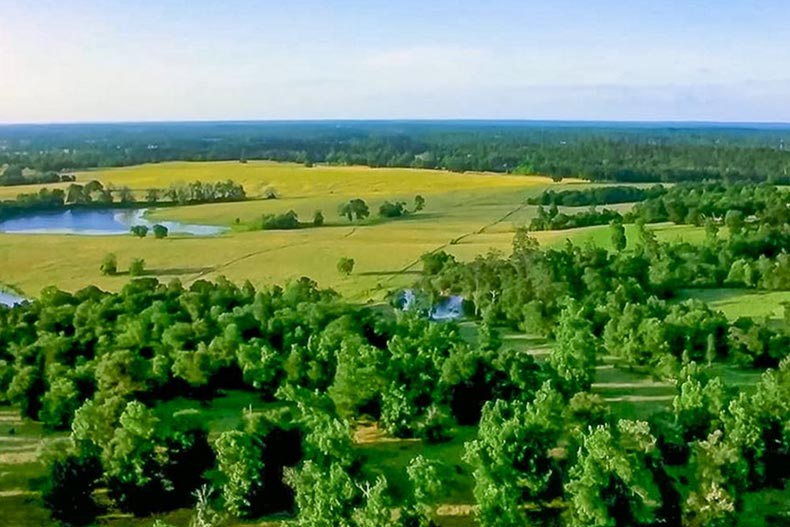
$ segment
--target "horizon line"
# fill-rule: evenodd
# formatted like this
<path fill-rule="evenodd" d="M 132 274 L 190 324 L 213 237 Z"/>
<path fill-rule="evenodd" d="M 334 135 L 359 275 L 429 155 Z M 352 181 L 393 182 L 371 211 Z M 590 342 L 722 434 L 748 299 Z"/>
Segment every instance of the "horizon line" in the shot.
<path fill-rule="evenodd" d="M 672 120 L 646 119 L 542 119 L 520 118 L 454 118 L 306 118 L 284 119 L 188 119 L 114 120 L 28 121 L 0 122 L 0 127 L 40 126 L 121 125 L 203 124 L 300 124 L 363 123 L 482 123 L 539 124 L 543 123 L 556 124 L 576 124 L 589 125 L 598 124 L 631 125 L 669 125 L 724 126 L 728 125 L 745 126 L 765 126 L 770 127 L 785 126 L 790 127 L 790 121 L 713 120 L 688 119 Z"/>

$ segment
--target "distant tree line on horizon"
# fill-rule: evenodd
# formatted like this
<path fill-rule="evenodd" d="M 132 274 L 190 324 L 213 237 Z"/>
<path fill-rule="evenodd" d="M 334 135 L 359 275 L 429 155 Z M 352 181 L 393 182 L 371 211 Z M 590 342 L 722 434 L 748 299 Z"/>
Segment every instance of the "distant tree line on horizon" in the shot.
<path fill-rule="evenodd" d="M 45 172 L 104 166 L 122 166 L 169 161 L 268 160 L 296 162 L 311 166 L 315 163 L 439 169 L 454 171 L 484 171 L 547 175 L 554 178 L 579 177 L 595 181 L 660 182 L 713 180 L 790 182 L 790 152 L 784 149 L 785 140 L 790 141 L 790 131 L 783 129 L 753 129 L 734 127 L 643 127 L 527 126 L 484 124 L 383 124 L 329 125 L 252 123 L 240 124 L 205 123 L 192 125 L 94 125 L 54 127 L 5 127 L 0 133 L 0 162 Z"/>

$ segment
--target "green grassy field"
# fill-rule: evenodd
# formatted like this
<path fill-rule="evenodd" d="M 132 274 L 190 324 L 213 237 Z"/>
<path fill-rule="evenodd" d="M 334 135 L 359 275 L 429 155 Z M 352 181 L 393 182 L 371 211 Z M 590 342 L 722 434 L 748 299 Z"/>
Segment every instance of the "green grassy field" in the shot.
<path fill-rule="evenodd" d="M 784 308 L 783 303 L 790 302 L 790 291 L 761 291 L 738 289 L 719 288 L 715 289 L 684 290 L 680 298 L 694 298 L 704 301 L 713 308 L 722 311 L 729 319 L 736 319 L 740 317 L 765 317 L 772 320 L 781 320 L 784 316 Z"/>

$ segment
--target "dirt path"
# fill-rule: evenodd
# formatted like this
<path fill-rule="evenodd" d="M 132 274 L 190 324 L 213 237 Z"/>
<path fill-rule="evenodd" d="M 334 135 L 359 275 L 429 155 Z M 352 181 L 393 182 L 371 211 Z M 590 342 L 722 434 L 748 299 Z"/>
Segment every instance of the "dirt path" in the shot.
<path fill-rule="evenodd" d="M 462 235 L 458 237 L 454 238 L 430 251 L 426 254 L 432 254 L 445 249 L 449 246 L 458 244 L 463 240 L 469 237 L 482 234 L 488 229 L 493 227 L 505 221 L 513 215 L 521 211 L 526 205 L 526 201 L 510 211 L 500 218 L 474 231 Z M 421 262 L 421 258 L 418 258 L 399 270 L 384 281 L 389 282 L 407 272 Z"/>

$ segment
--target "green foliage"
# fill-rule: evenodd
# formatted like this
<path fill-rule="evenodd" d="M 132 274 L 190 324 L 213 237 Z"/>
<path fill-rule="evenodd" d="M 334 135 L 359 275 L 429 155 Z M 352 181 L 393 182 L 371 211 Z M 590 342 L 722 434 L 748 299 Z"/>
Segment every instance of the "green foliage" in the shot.
<path fill-rule="evenodd" d="M 426 204 L 425 198 L 421 195 L 416 195 L 414 198 L 414 211 L 417 212 L 422 211 L 425 207 L 425 202 Z"/>
<path fill-rule="evenodd" d="M 342 204 L 338 208 L 338 214 L 341 216 L 347 217 L 350 223 L 355 219 L 359 221 L 366 219 L 371 214 L 368 206 L 364 200 L 356 198 Z"/>
<path fill-rule="evenodd" d="M 100 267 L 100 270 L 103 275 L 107 275 L 111 276 L 117 274 L 117 259 L 116 255 L 112 253 L 108 253 L 104 258 Z"/>
<path fill-rule="evenodd" d="M 610 222 L 611 238 L 612 245 L 615 250 L 619 252 L 624 250 L 627 244 L 627 240 L 624 227 L 622 223 L 617 221 Z"/>
<path fill-rule="evenodd" d="M 290 210 L 283 214 L 276 215 L 272 214 L 264 214 L 261 221 L 261 228 L 264 230 L 287 230 L 300 228 L 302 225 L 299 220 L 297 214 L 292 210 Z"/>
<path fill-rule="evenodd" d="M 254 511 L 254 501 L 262 496 L 263 489 L 263 473 L 265 468 L 263 460 L 263 444 L 257 436 L 239 431 L 228 431 L 221 434 L 216 441 L 214 447 L 217 456 L 218 470 L 221 475 L 220 489 L 225 509 L 230 513 L 238 517 L 245 517 Z"/>
<path fill-rule="evenodd" d="M 355 265 L 355 261 L 353 258 L 345 257 L 341 257 L 338 262 L 336 267 L 337 267 L 338 272 L 344 275 L 349 276 L 353 271 Z"/>
<path fill-rule="evenodd" d="M 325 221 L 324 215 L 323 214 L 321 210 L 317 210 L 314 212 L 313 219 L 313 226 L 316 227 L 320 227 L 324 225 Z"/>
<path fill-rule="evenodd" d="M 137 277 L 142 276 L 145 272 L 145 260 L 141 258 L 134 258 L 130 264 L 129 269 L 129 275 L 133 277 Z"/>
<path fill-rule="evenodd" d="M 213 455 L 207 441 L 207 432 L 194 416 L 187 414 L 175 414 L 167 422 L 163 422 L 141 403 L 134 401 L 127 404 L 119 419 L 119 427 L 115 429 L 110 440 L 102 448 L 102 463 L 106 480 L 112 497 L 122 509 L 138 514 L 166 510 L 189 502 L 192 494 L 201 484 L 204 471 L 213 464 Z"/>
<path fill-rule="evenodd" d="M 167 237 L 169 232 L 168 228 L 166 226 L 159 224 L 155 224 L 152 229 L 154 235 L 156 239 L 163 239 Z"/>
<path fill-rule="evenodd" d="M 149 232 L 149 228 L 145 225 L 135 225 L 130 228 L 130 232 L 135 236 L 141 238 L 145 238 Z"/>
<path fill-rule="evenodd" d="M 576 462 L 571 469 L 565 488 L 570 505 L 566 524 L 570 527 L 626 527 L 651 524 L 655 517 L 655 509 L 661 501 L 658 489 L 648 466 L 649 460 L 655 451 L 655 440 L 650 433 L 647 423 L 620 420 L 616 427 L 602 426 L 591 428 L 583 436 Z"/>
<path fill-rule="evenodd" d="M 556 332 L 556 343 L 550 352 L 548 363 L 556 375 L 557 383 L 557 389 L 568 398 L 578 392 L 587 391 L 591 387 L 594 376 L 598 350 L 597 340 L 592 332 L 592 326 L 588 319 L 583 316 L 580 305 L 570 303 L 563 309 L 557 322 Z"/>
<path fill-rule="evenodd" d="M 380 205 L 379 210 L 379 216 L 383 218 L 395 218 L 400 217 L 408 213 L 405 202 L 393 202 L 386 201 Z"/>
<path fill-rule="evenodd" d="M 527 404 L 498 400 L 487 404 L 483 411 L 477 439 L 466 444 L 466 460 L 473 466 L 475 482 L 474 494 L 479 507 L 478 520 L 483 527 L 514 527 L 526 524 L 526 518 L 523 506 L 528 502 L 547 500 L 557 495 L 557 484 L 560 473 L 558 462 L 551 457 L 550 450 L 556 447 L 562 430 L 562 397 L 547 382 L 537 394 L 533 402 Z"/>
<path fill-rule="evenodd" d="M 93 498 L 93 492 L 96 488 L 102 473 L 101 463 L 96 457 L 76 454 L 68 451 L 62 451 L 48 463 L 44 489 L 42 491 L 42 499 L 45 505 L 49 510 L 53 519 L 68 525 L 87 525 L 93 522 L 98 511 L 98 507 Z"/>

